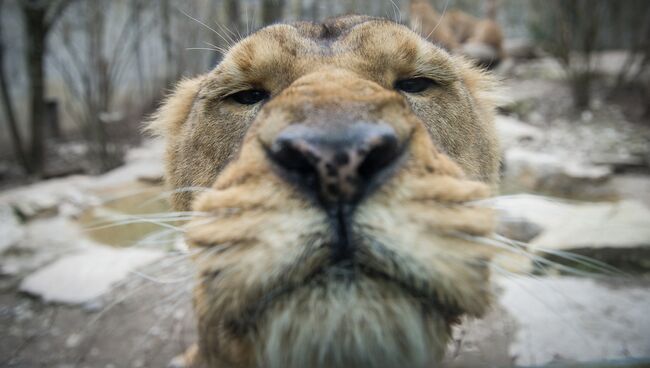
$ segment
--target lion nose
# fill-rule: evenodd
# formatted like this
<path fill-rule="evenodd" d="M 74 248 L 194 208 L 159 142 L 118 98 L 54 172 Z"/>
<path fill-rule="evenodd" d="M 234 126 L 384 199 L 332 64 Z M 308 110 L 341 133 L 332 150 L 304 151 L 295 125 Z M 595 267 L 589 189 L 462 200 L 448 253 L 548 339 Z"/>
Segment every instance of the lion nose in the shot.
<path fill-rule="evenodd" d="M 383 124 L 357 123 L 334 129 L 301 125 L 293 125 L 282 131 L 272 144 L 269 153 L 273 161 L 281 168 L 284 175 L 300 188 L 317 197 L 328 204 L 346 202 L 355 202 L 371 189 L 378 185 L 385 179 L 400 156 L 401 150 L 398 138 L 392 127 Z"/>

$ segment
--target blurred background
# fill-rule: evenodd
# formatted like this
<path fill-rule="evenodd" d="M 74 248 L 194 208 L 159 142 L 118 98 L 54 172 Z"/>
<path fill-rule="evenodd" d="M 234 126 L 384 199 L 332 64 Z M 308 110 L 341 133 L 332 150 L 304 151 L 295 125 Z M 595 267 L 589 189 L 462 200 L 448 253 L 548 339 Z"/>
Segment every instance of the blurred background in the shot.
<path fill-rule="evenodd" d="M 0 330 L 0 366 L 115 367 L 163 366 L 192 343 L 194 334 L 190 303 L 191 269 L 187 266 L 181 226 L 187 215 L 170 211 L 162 178 L 163 145 L 142 133 L 144 121 L 179 79 L 211 70 L 232 43 L 265 25 L 283 21 L 316 20 L 352 12 L 389 18 L 406 25 L 413 23 L 408 0 L 0 0 Z M 479 19 L 492 18 L 503 32 L 503 57 L 492 70 L 503 83 L 497 123 L 503 151 L 501 194 L 492 204 L 501 214 L 500 234 L 521 242 L 521 250 L 500 258 L 495 266 L 498 307 L 482 321 L 466 321 L 457 331 L 448 366 L 519 366 L 589 364 L 643 366 L 650 358 L 650 201 L 650 0 L 429 0 L 442 18 L 454 8 Z"/>

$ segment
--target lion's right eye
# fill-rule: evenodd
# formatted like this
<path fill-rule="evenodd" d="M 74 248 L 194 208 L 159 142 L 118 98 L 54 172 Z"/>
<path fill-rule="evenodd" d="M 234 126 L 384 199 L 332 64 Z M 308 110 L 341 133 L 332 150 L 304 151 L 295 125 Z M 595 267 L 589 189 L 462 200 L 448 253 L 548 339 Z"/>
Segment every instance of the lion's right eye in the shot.
<path fill-rule="evenodd" d="M 432 80 L 428 78 L 422 77 L 417 77 L 415 78 L 405 79 L 395 82 L 394 87 L 396 89 L 408 93 L 418 93 L 423 91 L 437 84 Z"/>
<path fill-rule="evenodd" d="M 238 103 L 246 105 L 252 105 L 269 98 L 270 95 L 268 91 L 262 90 L 250 89 L 252 90 L 245 90 L 234 93 L 227 97 L 231 99 Z"/>

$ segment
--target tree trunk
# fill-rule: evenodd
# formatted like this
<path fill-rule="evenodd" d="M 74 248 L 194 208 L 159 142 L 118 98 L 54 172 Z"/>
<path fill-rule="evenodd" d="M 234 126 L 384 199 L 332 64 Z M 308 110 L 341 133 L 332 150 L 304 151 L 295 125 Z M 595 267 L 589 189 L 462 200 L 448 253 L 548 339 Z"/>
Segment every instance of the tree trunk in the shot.
<path fill-rule="evenodd" d="M 105 59 L 104 52 L 105 10 L 100 6 L 95 4 L 89 3 L 87 26 L 87 42 L 88 58 L 94 81 L 94 88 L 91 87 L 88 110 L 89 112 L 91 134 L 98 167 L 97 168 L 98 172 L 106 172 L 110 166 L 110 159 L 108 149 L 108 141 L 104 122 L 100 119 L 100 115 L 108 110 L 109 104 L 108 97 L 110 93 L 111 86 L 108 80 L 108 64 Z"/>
<path fill-rule="evenodd" d="M 161 36 L 165 57 L 165 87 L 168 88 L 176 77 L 175 71 L 172 71 L 173 60 L 172 49 L 171 26 L 171 22 L 169 4 L 169 0 L 161 0 L 160 4 L 161 6 Z"/>
<path fill-rule="evenodd" d="M 284 7 L 284 0 L 262 0 L 262 19 L 263 25 L 266 25 L 274 23 L 278 21 L 282 18 Z"/>
<path fill-rule="evenodd" d="M 132 3 L 133 27 L 135 33 L 133 45 L 133 53 L 135 56 L 135 63 L 138 81 L 139 93 L 141 98 L 146 95 L 145 91 L 145 87 L 142 57 L 141 29 L 143 6 L 142 1 L 136 0 Z"/>
<path fill-rule="evenodd" d="M 581 110 L 587 109 L 590 107 L 591 95 L 591 84 L 593 77 L 591 71 L 575 71 L 571 77 L 570 75 L 570 83 L 571 87 L 574 106 L 576 109 Z"/>
<path fill-rule="evenodd" d="M 33 173 L 39 176 L 43 175 L 44 165 L 45 142 L 44 139 L 44 125 L 45 103 L 44 99 L 45 93 L 44 65 L 45 57 L 46 38 L 48 30 L 46 20 L 46 8 L 27 5 L 22 7 L 25 22 L 26 44 L 26 56 L 29 79 L 30 99 L 30 109 L 31 115 L 30 119 L 31 139 L 30 155 L 29 162 Z"/>
<path fill-rule="evenodd" d="M 5 108 L 5 113 L 12 141 L 12 144 L 15 156 L 19 163 L 27 173 L 31 173 L 31 168 L 29 164 L 29 160 L 26 153 L 18 126 L 18 122 L 16 119 L 14 109 L 14 105 L 8 84 L 4 66 L 4 44 L 2 39 L 1 26 L 0 28 L 0 92 L 2 95 L 2 102 Z"/>
<path fill-rule="evenodd" d="M 320 20 L 319 4 L 319 0 L 312 0 L 310 11 L 310 13 L 312 21 L 317 22 Z"/>
<path fill-rule="evenodd" d="M 226 18 L 223 20 L 222 24 L 224 24 L 228 31 L 233 34 L 237 34 L 242 31 L 241 16 L 240 5 L 238 0 L 225 0 L 223 4 L 224 8 L 224 14 Z M 224 37 L 227 39 L 231 36 L 225 33 Z"/>
<path fill-rule="evenodd" d="M 291 0 L 291 8 L 292 18 L 295 20 L 302 20 L 303 16 L 304 16 L 303 11 L 303 0 Z"/>

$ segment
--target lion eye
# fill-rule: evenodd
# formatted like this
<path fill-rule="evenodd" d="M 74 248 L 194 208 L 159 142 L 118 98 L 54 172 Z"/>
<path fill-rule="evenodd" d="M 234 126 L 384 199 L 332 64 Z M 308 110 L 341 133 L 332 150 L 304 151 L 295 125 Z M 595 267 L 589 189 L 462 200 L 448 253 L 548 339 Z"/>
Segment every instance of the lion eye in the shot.
<path fill-rule="evenodd" d="M 400 90 L 407 93 L 416 93 L 421 92 L 437 84 L 432 80 L 428 78 L 422 77 L 418 77 L 416 78 L 405 79 L 395 82 L 394 87 L 395 89 Z"/>
<path fill-rule="evenodd" d="M 249 90 L 246 90 L 234 93 L 228 97 L 240 104 L 249 105 L 255 104 L 259 102 L 268 98 L 270 94 L 264 90 L 258 90 L 253 89 Z"/>

